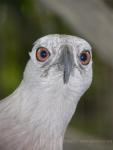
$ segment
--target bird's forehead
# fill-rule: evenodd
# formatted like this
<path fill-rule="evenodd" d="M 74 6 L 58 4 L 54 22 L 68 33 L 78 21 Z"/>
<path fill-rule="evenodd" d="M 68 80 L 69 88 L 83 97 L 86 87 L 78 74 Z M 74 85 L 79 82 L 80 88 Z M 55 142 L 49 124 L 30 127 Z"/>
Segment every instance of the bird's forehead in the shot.
<path fill-rule="evenodd" d="M 90 50 L 91 48 L 91 47 L 88 42 L 85 41 L 85 40 L 75 36 L 65 35 L 60 35 L 57 34 L 53 35 L 48 35 L 46 36 L 41 38 L 35 42 L 35 46 L 40 46 L 38 45 L 46 47 L 52 47 L 50 46 L 54 47 L 58 47 L 62 45 L 70 45 L 74 47 L 78 47 L 77 46 L 82 48 L 83 47 Z"/>

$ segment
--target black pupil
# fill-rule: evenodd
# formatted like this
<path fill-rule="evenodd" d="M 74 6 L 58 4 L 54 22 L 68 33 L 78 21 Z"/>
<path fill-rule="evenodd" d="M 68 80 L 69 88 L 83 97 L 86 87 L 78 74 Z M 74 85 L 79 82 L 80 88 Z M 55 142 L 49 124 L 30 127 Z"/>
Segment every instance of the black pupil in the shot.
<path fill-rule="evenodd" d="M 87 60 L 87 56 L 85 53 L 81 54 L 80 59 L 80 60 L 85 62 Z"/>
<path fill-rule="evenodd" d="M 41 50 L 40 56 L 43 58 L 47 57 L 48 54 L 47 51 L 43 50 L 42 52 Z"/>

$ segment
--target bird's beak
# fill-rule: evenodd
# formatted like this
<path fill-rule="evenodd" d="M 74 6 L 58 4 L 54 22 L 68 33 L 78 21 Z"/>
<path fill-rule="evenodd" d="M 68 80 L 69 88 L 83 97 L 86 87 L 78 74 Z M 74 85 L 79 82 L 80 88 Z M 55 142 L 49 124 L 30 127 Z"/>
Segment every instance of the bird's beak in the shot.
<path fill-rule="evenodd" d="M 60 66 L 61 64 L 63 67 L 63 78 L 64 84 L 67 84 L 69 80 L 70 75 L 72 71 L 74 64 L 74 58 L 72 50 L 72 47 L 71 47 L 67 45 L 65 45 L 64 47 L 63 45 L 62 53 L 59 59 Z"/>

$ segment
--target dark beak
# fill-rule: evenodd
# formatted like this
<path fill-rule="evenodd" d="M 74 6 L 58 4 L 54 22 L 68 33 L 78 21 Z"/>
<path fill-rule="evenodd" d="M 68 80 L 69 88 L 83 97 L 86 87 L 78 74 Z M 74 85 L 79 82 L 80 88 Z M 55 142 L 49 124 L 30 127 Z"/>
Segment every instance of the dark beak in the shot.
<path fill-rule="evenodd" d="M 69 80 L 70 75 L 72 71 L 74 64 L 74 58 L 72 50 L 72 47 L 67 45 L 63 46 L 63 48 L 62 53 L 59 60 L 61 66 L 62 64 L 63 68 L 63 78 L 64 84 L 67 84 Z"/>

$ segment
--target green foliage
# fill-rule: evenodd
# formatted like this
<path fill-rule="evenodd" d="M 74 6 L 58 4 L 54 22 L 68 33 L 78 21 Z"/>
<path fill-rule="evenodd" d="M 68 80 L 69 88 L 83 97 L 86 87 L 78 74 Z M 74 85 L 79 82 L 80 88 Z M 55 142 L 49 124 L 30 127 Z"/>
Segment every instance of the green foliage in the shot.
<path fill-rule="evenodd" d="M 0 76 L 1 80 L 0 87 L 0 97 L 2 98 L 10 94 L 10 92 L 14 90 L 21 80 L 25 64 L 29 58 L 28 53 L 31 50 L 33 42 L 38 38 L 47 34 L 58 33 L 72 34 L 70 30 L 63 21 L 49 10 L 45 8 L 44 8 L 42 4 L 38 3 L 37 8 L 31 0 L 19 0 L 15 1 L 11 0 L 11 1 L 6 0 L 4 1 L 0 1 L 1 5 L 0 4 L 1 11 L 0 15 L 1 19 L 0 24 L 0 64 L 1 71 Z"/>
<path fill-rule="evenodd" d="M 0 97 L 1 99 L 6 96 L 10 94 L 17 87 L 21 80 L 23 75 L 23 71 L 26 63 L 29 58 L 28 53 L 31 50 L 33 42 L 38 38 L 47 34 L 52 34 L 56 33 L 65 34 L 74 34 L 74 31 L 68 27 L 68 25 L 59 17 L 54 14 L 54 12 L 48 9 L 42 4 L 38 1 L 37 5 L 31 0 L 1 0 L 0 3 Z M 83 96 L 77 108 L 76 114 L 73 118 L 71 124 L 78 129 L 81 130 L 101 136 L 108 136 L 113 137 L 113 134 L 111 133 L 111 129 L 113 125 L 110 121 L 112 120 L 112 113 L 110 112 L 112 104 L 112 89 L 113 81 L 108 79 L 112 79 L 113 75 L 113 71 L 112 71 L 110 66 L 101 61 L 97 56 L 94 49 L 93 57 L 94 61 L 93 68 L 94 66 L 94 74 L 93 83 L 91 87 L 87 93 Z M 78 31 L 76 35 L 79 35 Z"/>

